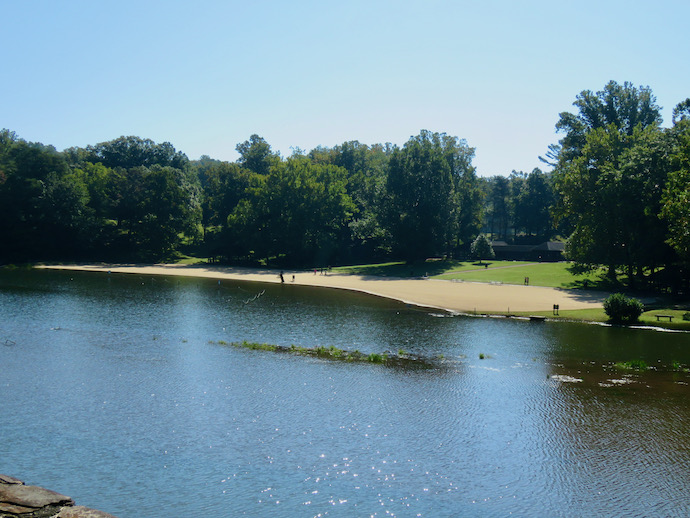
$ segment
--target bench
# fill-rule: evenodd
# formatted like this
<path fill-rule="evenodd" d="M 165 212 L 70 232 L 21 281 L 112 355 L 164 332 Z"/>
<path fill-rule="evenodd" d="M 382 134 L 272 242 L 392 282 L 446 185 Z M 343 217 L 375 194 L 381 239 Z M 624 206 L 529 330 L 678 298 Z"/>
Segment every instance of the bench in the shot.
<path fill-rule="evenodd" d="M 669 322 L 672 322 L 673 316 L 671 315 L 663 315 L 657 314 L 656 317 L 657 321 L 660 321 L 661 318 L 668 318 Z"/>

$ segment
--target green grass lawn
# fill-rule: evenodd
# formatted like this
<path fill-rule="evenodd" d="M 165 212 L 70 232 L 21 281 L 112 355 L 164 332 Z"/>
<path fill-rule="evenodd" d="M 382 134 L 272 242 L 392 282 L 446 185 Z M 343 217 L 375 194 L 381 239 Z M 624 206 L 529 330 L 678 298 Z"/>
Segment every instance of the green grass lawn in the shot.
<path fill-rule="evenodd" d="M 683 316 L 688 310 L 668 309 L 653 309 L 655 310 L 646 311 L 641 315 L 639 321 L 636 325 L 641 325 L 657 327 L 661 327 L 667 329 L 690 331 L 690 321 L 683 320 Z M 566 310 L 559 311 L 559 315 L 555 316 L 551 311 L 538 312 L 516 313 L 517 315 L 524 316 L 535 315 L 547 317 L 551 319 L 570 320 L 592 322 L 608 322 L 608 317 L 605 313 L 603 308 L 594 308 L 596 309 Z M 669 322 L 667 318 L 657 322 L 656 315 L 673 315 L 673 321 Z"/>
<path fill-rule="evenodd" d="M 641 323 L 648 325 L 661 326 L 667 328 L 675 329 L 690 330 L 690 321 L 686 320 L 683 320 L 683 315 L 688 313 L 688 309 L 674 309 L 663 308 L 646 311 L 640 317 Z M 667 318 L 663 318 L 661 322 L 657 320 L 656 315 L 669 315 L 673 316 L 673 320 L 670 324 Z"/>
<path fill-rule="evenodd" d="M 593 288 L 606 289 L 605 281 L 602 277 L 603 270 L 586 274 L 572 275 L 569 270 L 570 263 L 534 263 L 514 261 L 467 261 L 439 260 L 410 264 L 399 262 L 333 268 L 335 272 L 377 276 L 406 278 L 427 276 L 445 280 L 455 279 L 480 282 L 501 282 L 507 284 L 524 284 L 525 277 L 529 277 L 529 284 L 535 286 L 543 286 L 563 288 Z"/>
<path fill-rule="evenodd" d="M 603 270 L 574 275 L 569 271 L 570 263 L 563 262 L 547 263 L 524 263 L 503 261 L 487 263 L 489 267 L 484 269 L 478 268 L 471 269 L 465 268 L 460 271 L 455 271 L 437 275 L 441 279 L 458 279 L 479 282 L 501 282 L 505 284 L 524 284 L 525 278 L 529 278 L 529 284 L 535 286 L 543 286 L 561 288 L 584 288 L 607 289 L 606 281 L 602 276 Z"/>
<path fill-rule="evenodd" d="M 191 256 L 179 253 L 169 262 L 176 264 L 189 265 L 193 265 L 204 264 L 208 263 L 208 258 L 198 257 Z"/>

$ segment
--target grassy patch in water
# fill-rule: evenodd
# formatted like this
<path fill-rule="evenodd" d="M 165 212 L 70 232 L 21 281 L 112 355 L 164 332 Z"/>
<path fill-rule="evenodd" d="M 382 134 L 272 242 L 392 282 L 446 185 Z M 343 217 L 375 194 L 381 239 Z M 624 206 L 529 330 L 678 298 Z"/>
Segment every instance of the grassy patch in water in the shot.
<path fill-rule="evenodd" d="M 253 350 L 276 351 L 278 346 L 272 344 L 243 341 L 244 342 L 233 342 L 229 344 L 236 347 L 249 349 Z"/>
<path fill-rule="evenodd" d="M 238 342 L 228 342 L 221 340 L 215 342 L 211 340 L 209 343 L 246 349 L 280 352 L 297 355 L 315 357 L 324 359 L 351 362 L 372 363 L 393 366 L 413 366 L 430 368 L 436 366 L 442 358 L 442 355 L 434 361 L 426 358 L 411 355 L 401 349 L 398 355 L 386 353 L 376 353 L 364 354 L 357 350 L 351 351 L 331 346 L 304 347 L 296 345 L 284 346 L 246 341 Z"/>
<path fill-rule="evenodd" d="M 376 353 L 371 353 L 371 354 L 367 356 L 367 361 L 371 362 L 372 363 L 384 363 L 386 356 L 382 354 Z"/>
<path fill-rule="evenodd" d="M 643 360 L 640 359 L 636 360 L 631 360 L 624 362 L 618 362 L 614 364 L 615 368 L 623 370 L 630 370 L 645 371 L 649 369 L 648 364 Z"/>
<path fill-rule="evenodd" d="M 674 360 L 671 367 L 672 371 L 679 372 L 690 373 L 690 368 L 684 366 L 679 362 Z"/>

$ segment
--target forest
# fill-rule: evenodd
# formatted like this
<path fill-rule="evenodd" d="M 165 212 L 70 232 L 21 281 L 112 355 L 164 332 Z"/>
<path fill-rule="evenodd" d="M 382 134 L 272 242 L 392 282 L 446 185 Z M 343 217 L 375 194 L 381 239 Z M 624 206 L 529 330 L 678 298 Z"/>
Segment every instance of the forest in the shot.
<path fill-rule="evenodd" d="M 239 157 L 234 163 L 205 156 L 193 161 L 171 144 L 133 136 L 59 151 L 47 144 L 25 141 L 9 129 L 0 130 L 0 264 L 64 261 L 149 262 L 171 260 L 187 255 L 228 263 L 306 268 L 400 260 L 412 262 L 434 257 L 468 258 L 471 244 L 479 235 L 516 244 L 536 244 L 549 240 L 566 241 L 566 256 L 578 269 L 604 268 L 611 279 L 623 274 L 632 286 L 652 280 L 658 285 L 671 286 L 687 279 L 690 259 L 690 98 L 676 105 L 671 126 L 663 129 L 659 106 L 650 88 L 610 82 L 601 91 L 581 91 L 573 104 L 575 111 L 558 114 L 556 128 L 561 137 L 541 159 L 549 170 L 513 171 L 507 176 L 479 177 L 472 163 L 474 151 L 464 139 L 424 130 L 400 147 L 389 143 L 368 145 L 353 141 L 281 157 L 261 136 L 253 135 L 235 147 Z"/>

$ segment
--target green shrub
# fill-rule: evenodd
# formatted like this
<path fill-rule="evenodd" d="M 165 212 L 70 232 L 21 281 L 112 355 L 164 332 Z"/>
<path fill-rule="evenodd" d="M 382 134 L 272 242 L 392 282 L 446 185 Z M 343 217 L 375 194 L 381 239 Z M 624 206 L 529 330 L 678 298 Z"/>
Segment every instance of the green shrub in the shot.
<path fill-rule="evenodd" d="M 621 293 L 614 293 L 605 299 L 604 304 L 604 309 L 611 322 L 618 323 L 632 323 L 637 322 L 644 309 L 642 302 L 637 299 L 627 296 Z"/>
<path fill-rule="evenodd" d="M 495 253 L 488 238 L 483 234 L 479 234 L 476 238 L 471 245 L 471 253 L 473 257 L 477 259 L 481 262 L 482 259 L 495 259 Z"/>
<path fill-rule="evenodd" d="M 685 321 L 690 321 L 690 312 L 687 312 L 682 315 L 682 319 Z"/>

